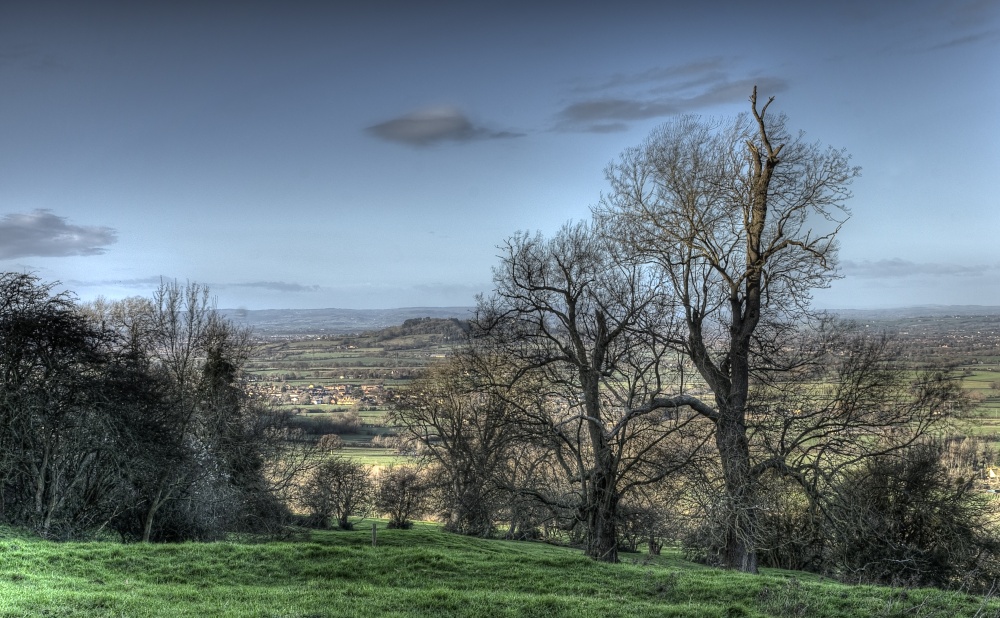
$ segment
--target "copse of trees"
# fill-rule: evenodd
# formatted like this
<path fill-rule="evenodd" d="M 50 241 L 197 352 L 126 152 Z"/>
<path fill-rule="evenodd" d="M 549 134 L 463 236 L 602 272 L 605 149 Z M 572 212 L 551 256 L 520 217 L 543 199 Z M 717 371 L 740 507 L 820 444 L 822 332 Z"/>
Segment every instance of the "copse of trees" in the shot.
<path fill-rule="evenodd" d="M 241 372 L 250 352 L 248 333 L 222 320 L 209 305 L 207 288 L 164 281 L 152 299 L 133 298 L 113 303 L 100 301 L 84 306 L 30 274 L 6 273 L 0 275 L 0 520 L 54 538 L 79 538 L 104 530 L 118 531 L 122 538 L 149 541 L 217 538 L 231 530 L 263 530 L 286 519 L 284 496 L 303 460 L 286 448 L 287 418 L 251 395 L 242 382 Z"/>
<path fill-rule="evenodd" d="M 769 114 L 770 100 L 760 107 L 754 90 L 748 114 L 717 122 L 685 116 L 655 131 L 644 144 L 628 150 L 606 171 L 611 187 L 586 223 L 568 224 L 551 237 L 520 232 L 501 245 L 493 292 L 480 299 L 466 351 L 427 376 L 394 413 L 398 423 L 441 470 L 438 476 L 451 486 L 444 499 L 452 529 L 482 535 L 503 519 L 489 496 L 502 495 L 538 529 L 554 525 L 598 560 L 615 561 L 619 550 L 635 549 L 643 538 L 652 552 L 666 539 L 682 542 L 691 556 L 729 568 L 756 572 L 760 563 L 813 570 L 868 581 L 886 581 L 894 559 L 914 566 L 909 581 L 958 586 L 957 571 L 973 568 L 980 586 L 994 574 L 997 533 L 979 513 L 990 508 L 936 463 L 934 444 L 947 421 L 967 408 L 967 399 L 948 372 L 913 372 L 900 362 L 901 351 L 886 337 L 861 334 L 810 308 L 811 291 L 836 278 L 837 236 L 848 215 L 849 185 L 859 172 L 843 151 L 824 148 L 788 133 L 785 117 Z M 909 508 L 880 508 L 882 520 L 864 509 L 866 494 L 895 505 L 912 485 L 938 515 L 920 519 Z M 851 546 L 868 546 L 884 560 L 857 564 Z M 963 549 L 946 552 L 947 538 Z"/>

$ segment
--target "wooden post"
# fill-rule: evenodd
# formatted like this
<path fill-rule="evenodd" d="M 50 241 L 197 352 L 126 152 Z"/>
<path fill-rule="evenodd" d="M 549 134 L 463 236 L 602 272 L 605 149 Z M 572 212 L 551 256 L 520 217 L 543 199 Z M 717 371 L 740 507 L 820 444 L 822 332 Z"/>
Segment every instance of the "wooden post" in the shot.
<path fill-rule="evenodd" d="M 377 524 L 373 522 L 372 527 L 372 547 L 376 547 L 377 543 Z"/>

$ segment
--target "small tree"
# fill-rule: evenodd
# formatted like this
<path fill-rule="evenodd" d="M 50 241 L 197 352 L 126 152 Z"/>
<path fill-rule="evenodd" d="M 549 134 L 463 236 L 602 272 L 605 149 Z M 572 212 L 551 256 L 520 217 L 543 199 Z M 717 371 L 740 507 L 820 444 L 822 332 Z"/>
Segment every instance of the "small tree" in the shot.
<path fill-rule="evenodd" d="M 391 466 L 382 470 L 377 477 L 374 505 L 377 512 L 388 517 L 388 528 L 405 529 L 412 527 L 412 520 L 424 514 L 428 497 L 426 484 L 418 469 L 410 466 L 397 467 Z"/>
<path fill-rule="evenodd" d="M 410 386 L 395 405 L 389 418 L 411 439 L 418 443 L 420 452 L 435 465 L 434 494 L 439 497 L 439 509 L 446 517 L 445 529 L 453 532 L 484 537 L 492 535 L 501 507 L 510 502 L 510 489 L 503 486 L 503 477 L 521 433 L 508 404 L 489 388 L 476 368 L 479 363 L 473 352 L 467 349 L 459 352 L 448 362 L 430 368 Z"/>
<path fill-rule="evenodd" d="M 344 530 L 350 530 L 354 527 L 350 520 L 351 516 L 364 516 L 370 503 L 374 485 L 369 467 L 354 461 L 340 457 L 333 457 L 320 464 L 310 475 L 301 490 L 300 501 L 306 508 L 312 520 L 322 527 L 327 527 L 333 518 L 336 522 L 338 527 Z"/>

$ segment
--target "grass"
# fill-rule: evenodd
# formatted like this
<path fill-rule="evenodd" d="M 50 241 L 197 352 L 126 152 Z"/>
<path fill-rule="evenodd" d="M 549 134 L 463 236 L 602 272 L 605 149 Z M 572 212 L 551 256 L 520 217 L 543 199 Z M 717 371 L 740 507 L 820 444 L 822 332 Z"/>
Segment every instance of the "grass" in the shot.
<path fill-rule="evenodd" d="M 366 465 L 373 465 L 383 467 L 408 463 L 412 463 L 413 460 L 405 456 L 397 454 L 393 449 L 385 448 L 364 447 L 352 446 L 348 442 L 342 447 L 335 452 L 336 455 L 350 459 Z"/>
<path fill-rule="evenodd" d="M 694 566 L 674 556 L 656 557 L 635 556 L 635 564 L 608 565 L 592 562 L 576 550 L 538 544 L 479 540 L 449 534 L 429 525 L 406 531 L 379 530 L 379 547 L 370 547 L 370 528 L 349 532 L 312 532 L 293 542 L 156 545 L 124 545 L 107 542 L 58 544 L 14 536 L 0 539 L 0 617 L 43 616 L 198 616 L 315 618 L 331 616 L 381 616 L 400 617 L 463 616 L 594 617 L 598 616 L 789 617 L 905 616 L 909 618 L 998 615 L 1000 605 L 957 593 L 843 585 L 799 573 L 773 572 L 752 576 Z"/>

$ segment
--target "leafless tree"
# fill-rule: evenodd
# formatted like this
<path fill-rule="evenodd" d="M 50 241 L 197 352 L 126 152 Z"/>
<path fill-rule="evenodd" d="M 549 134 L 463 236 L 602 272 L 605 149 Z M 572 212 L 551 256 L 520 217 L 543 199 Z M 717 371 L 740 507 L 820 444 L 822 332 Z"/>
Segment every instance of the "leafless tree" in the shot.
<path fill-rule="evenodd" d="M 308 510 L 310 515 L 320 525 L 326 528 L 332 518 L 340 529 L 349 530 L 354 526 L 350 520 L 351 516 L 364 516 L 370 506 L 374 484 L 370 467 L 355 461 L 335 456 L 318 465 L 311 473 L 301 489 L 300 503 Z"/>
<path fill-rule="evenodd" d="M 752 384 L 759 375 L 786 368 L 773 361 L 783 336 L 801 326 L 810 317 L 811 290 L 825 286 L 836 276 L 837 234 L 849 214 L 844 204 L 851 181 L 860 173 L 843 151 L 821 147 L 787 133 L 785 117 L 767 114 L 773 98 L 758 108 L 756 87 L 750 98 L 752 113 L 717 122 L 686 116 L 657 129 L 642 145 L 627 150 L 606 170 L 611 189 L 594 211 L 617 238 L 624 238 L 645 261 L 657 267 L 679 303 L 683 329 L 670 343 L 688 357 L 712 391 L 712 400 L 683 401 L 669 397 L 657 403 L 667 406 L 688 405 L 712 422 L 723 474 L 729 514 L 724 562 L 728 567 L 751 572 L 757 571 L 757 555 L 753 545 L 757 503 L 754 487 L 747 419 Z"/>
<path fill-rule="evenodd" d="M 484 384 L 471 350 L 462 350 L 447 362 L 430 368 L 401 395 L 390 415 L 390 421 L 401 429 L 405 438 L 416 441 L 419 451 L 440 473 L 435 475 L 436 494 L 440 496 L 439 508 L 446 518 L 445 529 L 459 533 L 485 537 L 493 534 L 500 510 L 509 500 L 510 493 L 501 479 L 509 468 L 514 449 L 522 433 L 504 398 Z"/>
<path fill-rule="evenodd" d="M 377 512 L 388 516 L 388 528 L 409 529 L 412 525 L 412 520 L 424 514 L 428 503 L 428 486 L 421 470 L 413 466 L 390 466 L 380 471 L 375 482 L 374 508 Z"/>
<path fill-rule="evenodd" d="M 665 334 L 670 332 L 674 306 L 656 271 L 644 267 L 587 223 L 569 224 L 549 240 L 540 235 L 518 234 L 505 243 L 500 264 L 494 270 L 494 293 L 480 301 L 476 323 L 478 343 L 511 369 L 500 392 L 524 381 L 534 381 L 542 395 L 510 403 L 518 408 L 524 427 L 533 427 L 566 475 L 578 487 L 572 495 L 553 496 L 539 491 L 537 497 L 557 507 L 573 509 L 586 531 L 588 556 L 605 561 L 617 561 L 619 500 L 632 486 L 656 482 L 683 464 L 685 451 L 679 439 L 692 417 L 667 413 L 648 405 L 662 394 L 680 395 L 682 387 L 662 370 L 670 364 Z"/>

